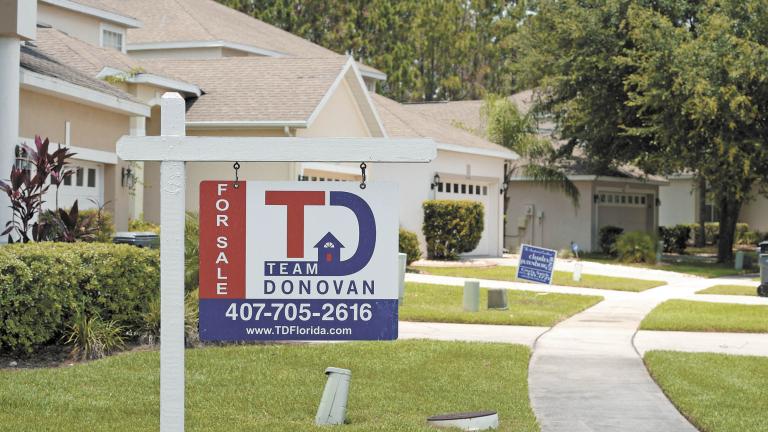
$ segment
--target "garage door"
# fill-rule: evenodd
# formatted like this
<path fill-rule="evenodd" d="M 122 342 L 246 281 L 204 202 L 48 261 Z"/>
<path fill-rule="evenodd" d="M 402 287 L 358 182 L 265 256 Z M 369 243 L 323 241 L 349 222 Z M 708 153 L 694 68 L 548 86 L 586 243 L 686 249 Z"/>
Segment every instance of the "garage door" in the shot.
<path fill-rule="evenodd" d="M 615 226 L 623 228 L 625 232 L 638 231 L 649 232 L 653 229 L 651 221 L 649 208 L 653 205 L 651 195 L 641 194 L 610 192 L 598 192 L 599 197 L 598 202 L 598 227 L 601 228 L 605 226 Z"/>
<path fill-rule="evenodd" d="M 496 255 L 495 243 L 492 239 L 497 234 L 495 220 L 492 213 L 496 211 L 491 204 L 491 200 L 492 194 L 488 183 L 464 181 L 456 181 L 454 182 L 446 181 L 437 185 L 439 186 L 436 194 L 436 199 L 447 200 L 466 200 L 478 202 L 482 204 L 484 208 L 484 228 L 481 239 L 477 247 L 466 255 Z"/>
<path fill-rule="evenodd" d="M 94 202 L 104 205 L 104 168 L 103 164 L 77 160 L 73 160 L 69 166 L 74 172 L 71 176 L 66 179 L 59 191 L 59 207 L 67 209 L 71 207 L 77 199 L 79 209 L 97 208 L 97 206 Z M 55 207 L 55 189 L 51 188 L 47 198 L 46 208 L 51 208 Z"/>

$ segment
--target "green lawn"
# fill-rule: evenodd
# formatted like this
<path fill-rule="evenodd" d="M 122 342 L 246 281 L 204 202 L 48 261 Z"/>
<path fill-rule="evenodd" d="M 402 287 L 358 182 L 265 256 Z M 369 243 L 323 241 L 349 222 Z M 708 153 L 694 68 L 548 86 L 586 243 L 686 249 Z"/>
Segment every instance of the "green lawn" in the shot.
<path fill-rule="evenodd" d="M 609 255 L 598 253 L 589 253 L 582 256 L 582 260 L 608 264 L 623 265 L 676 272 L 708 278 L 712 278 L 748 274 L 760 271 L 755 267 L 753 267 L 739 271 L 734 269 L 733 263 L 715 263 L 713 258 L 709 259 L 693 256 L 665 256 L 662 263 L 658 264 L 635 264 L 621 263 Z M 756 258 L 751 261 L 756 264 Z"/>
<path fill-rule="evenodd" d="M 641 323 L 640 328 L 646 330 L 725 332 L 761 333 L 768 332 L 768 305 L 747 305 L 716 303 L 680 300 L 668 300 L 655 308 Z"/>
<path fill-rule="evenodd" d="M 483 324 L 494 324 L 540 326 L 550 326 L 601 301 L 603 297 L 552 293 L 542 293 L 514 290 L 508 290 L 509 310 L 487 310 L 487 290 L 481 287 L 480 312 L 463 312 L 463 287 L 412 283 L 406 283 L 404 305 L 399 308 L 399 319 L 406 321 L 441 322 Z"/>
<path fill-rule="evenodd" d="M 652 376 L 679 410 L 702 432 L 763 432 L 768 430 L 768 358 L 705 353 L 686 353 L 662 351 L 652 351 L 645 354 L 645 362 Z"/>
<path fill-rule="evenodd" d="M 752 286 L 734 285 L 716 285 L 709 288 L 699 291 L 698 290 L 698 294 L 713 294 L 732 295 L 736 295 L 757 296 L 756 287 Z"/>
<path fill-rule="evenodd" d="M 527 371 L 530 352 L 527 347 L 516 345 L 425 341 L 297 345 L 293 344 L 236 346 L 187 350 L 186 426 L 188 431 L 287 431 L 330 430 L 312 426 L 326 378 L 322 371 L 329 366 L 352 369 L 352 377 L 346 431 L 430 431 L 425 424 L 426 417 L 437 413 L 493 409 L 498 411 L 503 431 L 539 431 L 538 426 L 529 404 L 527 384 Z M 0 370 L 0 431 L 138 431 L 159 430 L 159 356 L 157 352 L 122 354 L 99 361 L 62 368 L 30 370 Z"/>
<path fill-rule="evenodd" d="M 638 292 L 664 285 L 663 281 L 653 281 L 583 274 L 580 282 L 573 282 L 572 272 L 555 271 L 552 284 L 567 286 Z M 423 272 L 434 275 L 451 276 L 469 278 L 521 282 L 526 282 L 516 278 L 517 267 L 505 266 L 495 266 L 493 267 L 417 267 Z"/>

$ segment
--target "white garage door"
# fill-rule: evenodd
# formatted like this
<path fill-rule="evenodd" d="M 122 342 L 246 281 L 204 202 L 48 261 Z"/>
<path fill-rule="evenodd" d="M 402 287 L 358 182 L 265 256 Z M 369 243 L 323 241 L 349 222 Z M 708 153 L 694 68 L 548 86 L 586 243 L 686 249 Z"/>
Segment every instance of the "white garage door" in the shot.
<path fill-rule="evenodd" d="M 94 201 L 100 205 L 104 205 L 104 168 L 103 164 L 96 163 L 78 160 L 73 160 L 70 165 L 70 169 L 74 171 L 72 175 L 66 179 L 59 190 L 59 208 L 69 209 L 77 199 L 79 209 L 83 209 L 96 208 L 97 206 Z M 46 208 L 51 209 L 55 207 L 55 188 L 50 188 L 47 197 Z"/>
<path fill-rule="evenodd" d="M 653 229 L 652 220 L 649 214 L 654 204 L 650 195 L 635 193 L 630 193 L 608 192 L 599 191 L 598 208 L 598 224 L 599 228 L 606 226 L 615 226 L 623 228 L 625 232 L 638 231 L 647 232 L 651 233 Z"/>
<path fill-rule="evenodd" d="M 497 235 L 496 226 L 494 215 L 495 210 L 491 203 L 491 199 L 497 197 L 491 193 L 492 191 L 488 183 L 474 182 L 463 180 L 450 181 L 446 180 L 439 184 L 436 195 L 436 199 L 445 200 L 466 200 L 478 202 L 482 204 L 484 208 L 484 227 L 481 239 L 477 247 L 465 255 L 496 255 L 495 244 L 492 238 Z M 490 248 L 494 248 L 493 252 Z"/>

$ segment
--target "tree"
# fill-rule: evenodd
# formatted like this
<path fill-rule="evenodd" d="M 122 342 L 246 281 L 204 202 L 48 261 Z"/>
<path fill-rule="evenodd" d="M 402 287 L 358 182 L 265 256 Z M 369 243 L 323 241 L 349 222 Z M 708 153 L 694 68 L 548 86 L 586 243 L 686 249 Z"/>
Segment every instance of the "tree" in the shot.
<path fill-rule="evenodd" d="M 731 260 L 735 225 L 741 206 L 764 188 L 765 158 L 764 142 L 766 86 L 764 55 L 768 19 L 765 1 L 707 0 L 539 0 L 536 5 L 536 15 L 524 21 L 516 49 L 525 54 L 517 67 L 524 82 L 540 89 L 536 110 L 552 112 L 561 136 L 569 141 L 560 154 L 568 157 L 577 146 L 585 154 L 596 172 L 627 163 L 635 164 L 650 174 L 695 173 L 698 182 L 708 182 L 720 210 L 721 235 L 718 247 L 718 261 Z"/>
<path fill-rule="evenodd" d="M 508 185 L 514 175 L 520 174 L 549 189 L 559 190 L 572 200 L 575 209 L 579 207 L 580 192 L 561 167 L 557 165 L 557 153 L 551 140 L 538 135 L 535 117 L 530 113 L 521 113 L 514 102 L 508 98 L 495 95 L 491 95 L 486 98 L 482 111 L 482 116 L 486 119 L 488 140 L 514 151 L 522 158 L 516 162 L 510 162 L 505 166 L 504 183 Z M 508 187 L 504 191 L 504 214 L 506 215 L 510 199 L 508 191 Z"/>
<path fill-rule="evenodd" d="M 630 35 L 635 44 L 624 60 L 637 69 L 627 80 L 629 104 L 637 108 L 644 127 L 637 133 L 656 140 L 663 150 L 661 157 L 673 157 L 683 166 L 697 172 L 702 183 L 709 184 L 715 203 L 719 206 L 720 232 L 718 247 L 718 261 L 732 260 L 736 225 L 742 205 L 761 193 L 765 195 L 768 176 L 768 151 L 765 146 L 768 135 L 768 66 L 768 6 L 763 0 L 709 2 L 700 9 L 695 21 L 695 29 L 679 27 L 667 17 L 648 8 L 632 7 L 629 16 Z"/>
<path fill-rule="evenodd" d="M 381 93 L 399 101 L 452 100 L 481 97 L 490 92 L 509 94 L 516 86 L 511 71 L 514 53 L 512 41 L 524 9 L 515 2 L 488 0 L 426 0 L 422 1 L 402 0 L 334 0 L 322 1 L 300 0 L 217 0 L 224 4 L 302 37 L 338 53 L 345 53 L 386 73 L 388 80 L 379 89 Z"/>

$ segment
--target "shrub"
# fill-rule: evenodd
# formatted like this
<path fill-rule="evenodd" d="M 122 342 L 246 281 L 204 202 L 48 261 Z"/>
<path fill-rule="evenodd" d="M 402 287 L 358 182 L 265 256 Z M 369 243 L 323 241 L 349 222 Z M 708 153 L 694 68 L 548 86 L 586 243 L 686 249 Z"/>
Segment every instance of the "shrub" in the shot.
<path fill-rule="evenodd" d="M 424 214 L 423 233 L 426 239 L 429 258 L 455 260 L 462 253 L 469 252 L 475 249 L 479 243 L 484 227 L 484 210 L 482 204 L 470 201 L 436 200 L 430 200 L 423 203 Z"/>
<path fill-rule="evenodd" d="M 656 258 L 656 243 L 654 238 L 650 235 L 646 233 L 637 231 L 623 234 L 618 237 L 616 241 L 616 250 L 619 261 L 630 263 L 654 263 Z"/>
<path fill-rule="evenodd" d="M 616 253 L 615 246 L 616 240 L 624 231 L 624 229 L 619 227 L 609 225 L 604 227 L 600 228 L 599 233 L 599 246 L 602 252 L 606 254 L 614 255 L 615 257 Z"/>
<path fill-rule="evenodd" d="M 719 237 L 719 222 L 706 222 L 705 225 L 705 240 L 706 244 L 717 244 Z"/>
<path fill-rule="evenodd" d="M 99 243 L 29 243 L 0 247 L 0 323 L 0 349 L 31 352 L 36 346 L 50 342 L 62 336 L 78 315 L 92 318 L 98 316 L 106 322 L 113 321 L 127 333 L 137 334 L 142 325 L 143 316 L 149 307 L 150 299 L 159 293 L 159 255 L 157 251 L 129 246 Z"/>
<path fill-rule="evenodd" d="M 669 228 L 660 226 L 658 229 L 659 235 L 664 245 L 664 252 L 683 253 L 688 246 L 688 242 L 691 236 L 691 229 L 689 225 L 678 225 Z"/>
<path fill-rule="evenodd" d="M 125 344 L 124 339 L 124 329 L 114 321 L 104 321 L 97 315 L 90 317 L 82 313 L 78 313 L 75 317 L 71 324 L 68 325 L 68 335 L 66 343 L 72 345 L 72 351 L 73 357 L 83 360 L 101 358 L 117 350 L 124 348 Z"/>
<path fill-rule="evenodd" d="M 131 232 L 152 232 L 158 234 L 160 233 L 160 226 L 151 222 L 145 221 L 142 214 L 138 219 L 130 219 L 128 229 Z"/>
<path fill-rule="evenodd" d="M 408 265 L 421 258 L 421 252 L 417 235 L 413 232 L 407 230 L 403 228 L 399 228 L 399 252 L 404 253 L 407 255 L 406 261 Z"/>
<path fill-rule="evenodd" d="M 198 289 L 199 285 L 199 217 L 197 213 L 187 211 L 185 221 L 185 291 L 190 292 Z"/>
<path fill-rule="evenodd" d="M 115 231 L 112 214 L 102 209 L 89 209 L 80 211 L 80 217 L 81 217 L 88 221 L 88 225 L 87 230 L 94 233 L 94 240 L 97 242 L 108 243 L 112 242 Z"/>

